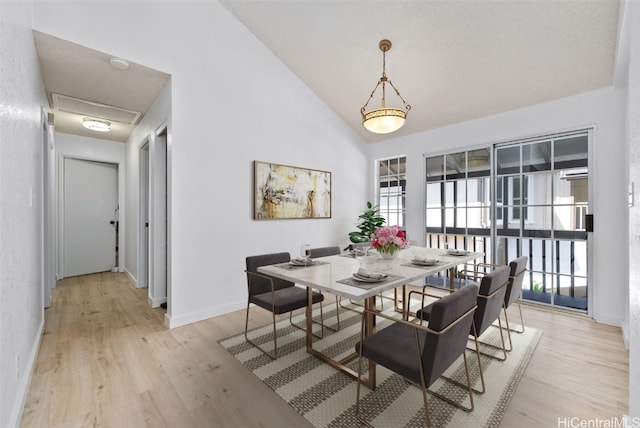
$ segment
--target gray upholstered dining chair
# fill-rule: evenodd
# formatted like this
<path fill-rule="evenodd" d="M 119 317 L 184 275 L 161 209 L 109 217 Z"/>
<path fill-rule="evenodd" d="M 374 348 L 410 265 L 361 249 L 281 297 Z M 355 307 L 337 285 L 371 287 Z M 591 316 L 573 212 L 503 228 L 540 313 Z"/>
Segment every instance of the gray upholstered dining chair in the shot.
<path fill-rule="evenodd" d="M 370 426 L 365 417 L 361 414 L 360 397 L 362 370 L 362 359 L 366 358 L 404 377 L 422 390 L 425 415 L 427 426 L 431 426 L 428 403 L 427 393 L 435 396 L 466 411 L 472 411 L 474 406 L 470 375 L 466 355 L 468 333 L 472 326 L 478 288 L 476 285 L 469 285 L 461 290 L 448 295 L 433 303 L 428 327 L 384 315 L 376 311 L 366 310 L 363 314 L 360 342 L 355 345 L 359 355 L 358 364 L 358 380 L 355 413 L 360 422 Z M 469 398 L 468 406 L 428 389 L 459 357 L 463 355 L 466 377 L 466 384 L 454 380 L 455 385 L 465 388 Z M 395 322 L 389 326 L 381 329 L 369 337 L 364 337 L 365 323 L 368 316 L 384 317 Z"/>
<path fill-rule="evenodd" d="M 506 352 L 511 352 L 513 346 L 511 332 L 520 333 L 524 333 L 525 326 L 520 302 L 522 291 L 524 275 L 526 271 L 528 260 L 528 256 L 520 256 L 510 262 L 508 266 L 510 270 L 509 275 L 509 280 L 506 290 L 503 309 L 505 319 L 506 329 L 508 335 L 509 347 Z M 472 271 L 461 271 L 460 275 L 477 281 L 489 271 L 503 265 L 484 263 L 477 263 Z M 520 329 L 512 329 L 509 325 L 507 310 L 514 302 L 518 305 L 521 327 Z"/>
<path fill-rule="evenodd" d="M 509 349 L 506 350 L 510 352 L 513 348 L 511 334 L 512 331 L 518 333 L 524 333 L 525 327 L 520 301 L 522 292 L 523 281 L 528 261 L 528 256 L 522 256 L 517 258 L 509 263 L 510 274 L 504 301 L 504 313 L 509 342 Z M 521 325 L 521 329 L 518 330 L 510 328 L 507 312 L 508 308 L 514 303 L 517 303 L 519 312 Z"/>
<path fill-rule="evenodd" d="M 472 327 L 467 334 L 473 337 L 478 362 L 481 385 L 481 390 L 473 389 L 475 393 L 483 394 L 486 390 L 480 355 L 482 353 L 490 357 L 503 361 L 507 358 L 506 349 L 503 331 L 500 319 L 500 313 L 502 309 L 509 278 L 509 270 L 506 266 L 502 266 L 484 275 L 481 280 L 479 287 L 474 284 L 468 284 L 461 289 L 463 290 L 470 286 L 474 286 L 477 290 L 477 308 L 474 314 Z M 481 342 L 477 339 L 497 320 L 498 321 L 500 334 L 501 346 L 499 347 L 493 344 Z M 434 303 L 416 311 L 416 317 L 422 321 L 430 321 Z M 480 351 L 479 342 L 489 347 L 501 350 L 503 355 L 502 357 Z M 457 294 L 460 291 L 456 291 L 451 294 Z"/>
<path fill-rule="evenodd" d="M 507 359 L 506 348 L 500 315 L 503 306 L 509 280 L 509 268 L 503 266 L 496 268 L 492 271 L 486 274 L 481 280 L 478 294 L 478 307 L 474 316 L 474 321 L 476 329 L 476 337 L 480 337 L 496 320 L 498 324 L 500 330 L 501 348 L 503 354 L 502 358 L 488 354 L 488 355 L 500 360 Z M 494 347 L 493 345 L 485 344 Z"/>
<path fill-rule="evenodd" d="M 329 246 L 323 247 L 312 248 L 308 250 L 308 256 L 313 259 L 325 257 L 335 255 L 339 255 L 341 252 L 340 247 L 336 246 Z M 331 327 L 327 325 L 325 327 L 337 332 L 340 328 L 340 300 L 339 296 L 336 296 L 336 317 L 337 321 L 336 324 L 336 328 Z"/>
<path fill-rule="evenodd" d="M 284 252 L 253 256 L 246 257 L 246 267 L 248 294 L 244 335 L 246 340 L 273 359 L 277 359 L 277 351 L 276 315 L 288 313 L 291 325 L 304 331 L 307 330 L 292 322 L 292 312 L 298 309 L 306 308 L 308 303 L 306 288 L 296 287 L 294 283 L 259 273 L 256 269 L 261 266 L 283 263 L 289 263 L 291 254 Z M 270 353 L 248 337 L 249 314 L 252 303 L 272 313 L 274 350 Z M 312 296 L 312 304 L 321 303 L 325 297 L 321 294 L 313 291 Z M 321 325 L 322 323 L 322 308 L 321 310 Z"/>

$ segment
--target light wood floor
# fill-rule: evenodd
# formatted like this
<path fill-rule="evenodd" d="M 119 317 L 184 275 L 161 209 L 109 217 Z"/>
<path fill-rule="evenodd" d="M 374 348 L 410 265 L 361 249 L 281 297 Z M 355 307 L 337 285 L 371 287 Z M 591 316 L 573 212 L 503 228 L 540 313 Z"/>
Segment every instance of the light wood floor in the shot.
<path fill-rule="evenodd" d="M 53 294 L 52 307 L 46 310 L 46 325 L 22 420 L 21 427 L 279 427 L 310 427 L 309 423 L 218 345 L 217 340 L 242 331 L 244 324 L 244 310 L 168 331 L 162 324 L 163 310 L 148 308 L 146 289 L 136 289 L 125 274 L 104 273 L 65 279 L 59 283 Z M 597 324 L 585 317 L 560 314 L 527 306 L 523 308 L 526 325 L 543 330 L 542 339 L 503 419 L 501 427 L 558 427 L 558 418 L 603 419 L 622 416 L 628 409 L 628 354 L 623 347 L 620 329 Z M 254 323 L 269 322 L 266 312 L 256 310 Z"/>

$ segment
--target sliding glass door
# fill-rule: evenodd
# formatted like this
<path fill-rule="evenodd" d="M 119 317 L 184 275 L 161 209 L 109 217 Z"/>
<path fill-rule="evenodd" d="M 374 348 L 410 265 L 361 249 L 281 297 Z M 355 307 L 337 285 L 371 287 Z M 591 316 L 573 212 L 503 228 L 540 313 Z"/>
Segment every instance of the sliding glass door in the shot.
<path fill-rule="evenodd" d="M 588 131 L 575 134 L 556 136 L 540 140 L 496 146 L 494 150 L 495 162 L 495 183 L 496 201 L 494 214 L 496 219 L 495 236 L 496 260 L 502 263 L 521 255 L 529 256 L 529 263 L 523 298 L 544 303 L 587 311 L 588 248 L 587 244 L 586 217 L 589 208 L 588 187 Z"/>
<path fill-rule="evenodd" d="M 497 145 L 493 147 L 426 157 L 426 244 L 432 247 L 453 247 L 486 252 L 485 261 L 504 264 L 521 255 L 529 257 L 523 295 L 524 299 L 585 311 L 588 303 L 588 251 L 586 217 L 589 212 L 589 175 L 588 164 L 589 130 Z"/>

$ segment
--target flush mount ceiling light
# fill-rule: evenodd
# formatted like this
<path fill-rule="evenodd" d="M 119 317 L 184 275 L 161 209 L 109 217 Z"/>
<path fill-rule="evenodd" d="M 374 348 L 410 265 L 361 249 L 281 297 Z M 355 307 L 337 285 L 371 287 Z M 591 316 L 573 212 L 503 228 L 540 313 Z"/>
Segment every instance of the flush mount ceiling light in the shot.
<path fill-rule="evenodd" d="M 387 77 L 385 72 L 386 60 L 386 52 L 393 46 L 389 40 L 385 39 L 379 42 L 379 47 L 383 54 L 383 70 L 381 78 L 375 87 L 365 105 L 361 109 L 363 127 L 374 133 L 384 134 L 396 131 L 404 125 L 407 113 L 411 108 L 402 97 L 397 89 Z M 404 105 L 404 109 L 386 106 L 385 87 L 387 82 L 391 86 Z M 381 107 L 379 108 L 366 111 L 367 106 L 373 97 L 379 86 L 382 86 L 382 90 Z"/>
<path fill-rule="evenodd" d="M 102 132 L 106 132 L 110 131 L 111 123 L 108 121 L 90 118 L 83 118 L 83 126 L 88 129 L 95 131 Z"/>
<path fill-rule="evenodd" d="M 110 59 L 110 64 L 115 68 L 121 70 L 126 70 L 129 68 L 129 64 L 126 60 L 119 58 L 114 57 Z"/>

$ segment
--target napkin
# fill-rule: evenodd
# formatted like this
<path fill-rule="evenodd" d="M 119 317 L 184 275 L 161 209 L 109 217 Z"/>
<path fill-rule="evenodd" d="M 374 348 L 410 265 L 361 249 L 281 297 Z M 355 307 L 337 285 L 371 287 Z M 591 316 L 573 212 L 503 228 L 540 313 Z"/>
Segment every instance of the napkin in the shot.
<path fill-rule="evenodd" d="M 415 261 L 421 263 L 436 263 L 437 261 L 438 260 L 426 258 L 428 257 L 427 256 L 421 255 L 415 255 L 413 259 L 413 261 Z"/>
<path fill-rule="evenodd" d="M 375 279 L 382 279 L 387 277 L 387 275 L 383 273 L 370 271 L 361 267 L 362 268 L 358 268 L 357 275 L 368 278 Z"/>

